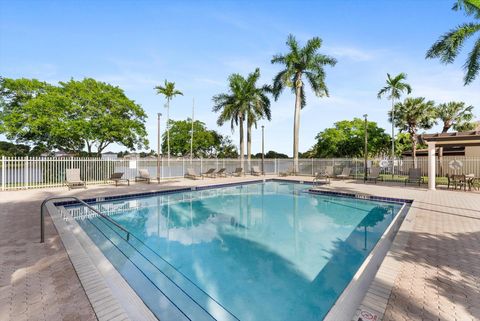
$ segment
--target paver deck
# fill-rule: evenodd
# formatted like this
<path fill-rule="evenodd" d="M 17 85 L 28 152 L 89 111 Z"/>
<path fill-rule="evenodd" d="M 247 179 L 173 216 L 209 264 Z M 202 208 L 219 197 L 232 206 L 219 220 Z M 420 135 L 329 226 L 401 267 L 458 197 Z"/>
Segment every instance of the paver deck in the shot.
<path fill-rule="evenodd" d="M 326 188 L 343 191 L 390 197 L 410 198 L 415 200 L 404 224 L 398 234 L 362 306 L 384 320 L 480 320 L 480 193 L 438 190 L 434 191 L 385 183 L 365 184 L 346 181 L 334 181 Z M 95 320 L 96 317 L 60 239 L 49 217 L 46 217 L 46 243 L 39 244 L 39 205 L 46 197 L 56 195 L 72 195 L 85 197 L 126 194 L 178 187 L 247 180 L 252 178 L 228 178 L 230 179 L 181 180 L 159 184 L 135 184 L 129 187 L 91 186 L 85 190 L 48 189 L 4 192 L 0 192 L 0 320 Z M 305 181 L 311 178 L 299 177 Z"/>

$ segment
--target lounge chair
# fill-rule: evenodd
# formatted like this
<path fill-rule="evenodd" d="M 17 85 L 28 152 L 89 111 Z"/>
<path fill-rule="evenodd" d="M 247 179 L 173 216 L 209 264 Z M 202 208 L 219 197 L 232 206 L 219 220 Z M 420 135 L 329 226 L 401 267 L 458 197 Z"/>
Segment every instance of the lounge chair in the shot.
<path fill-rule="evenodd" d="M 338 178 L 343 179 L 348 178 L 350 177 L 351 169 L 352 168 L 344 167 L 341 174 L 337 175 L 336 174 L 336 178 Z"/>
<path fill-rule="evenodd" d="M 198 176 L 193 168 L 188 168 L 187 167 L 186 172 L 184 175 L 185 178 L 194 179 L 199 179 L 201 177 L 203 180 L 203 176 L 199 175 Z"/>
<path fill-rule="evenodd" d="M 111 181 L 115 182 L 115 186 L 118 186 L 118 183 L 121 182 L 127 182 L 127 186 L 128 185 L 130 184 L 129 180 L 130 179 L 122 178 L 124 173 L 122 172 L 113 172 L 108 180 Z"/>
<path fill-rule="evenodd" d="M 236 168 L 234 172 L 231 173 L 232 176 L 236 176 L 239 177 L 243 175 L 243 168 L 239 167 L 240 168 Z"/>
<path fill-rule="evenodd" d="M 260 176 L 262 173 L 259 168 L 258 166 L 252 166 L 251 173 L 251 175 L 258 176 Z"/>
<path fill-rule="evenodd" d="M 139 175 L 135 177 L 135 182 L 144 181 L 148 183 L 146 184 L 150 184 L 151 178 L 149 173 L 148 170 L 144 169 L 140 169 L 139 171 Z"/>
<path fill-rule="evenodd" d="M 409 171 L 408 178 L 405 179 L 405 185 L 406 187 L 407 183 L 418 183 L 419 187 L 423 182 L 423 178 L 421 174 L 421 169 L 419 168 L 410 168 Z"/>
<path fill-rule="evenodd" d="M 79 168 L 75 168 L 73 169 L 66 169 L 66 173 L 65 184 L 68 188 L 70 190 L 71 188 L 80 187 L 86 188 L 86 183 L 80 179 L 80 170 Z"/>
<path fill-rule="evenodd" d="M 313 179 L 313 185 L 318 185 L 321 183 L 330 184 L 330 175 L 329 175 L 325 172 L 317 172 L 319 173 L 315 173 L 315 175 Z"/>
<path fill-rule="evenodd" d="M 294 174 L 294 169 L 293 167 L 289 167 L 286 171 L 282 172 L 279 172 L 279 176 L 284 177 L 289 176 Z"/>
<path fill-rule="evenodd" d="M 214 168 L 209 168 L 207 171 L 201 174 L 202 177 L 208 177 L 215 178 L 215 173 L 216 169 Z"/>
<path fill-rule="evenodd" d="M 215 171 L 215 176 L 218 177 L 227 177 L 227 175 L 226 168 L 220 168 L 216 173 Z"/>
<path fill-rule="evenodd" d="M 369 181 L 370 180 L 375 182 L 375 185 L 379 179 L 380 180 L 383 181 L 383 177 L 380 176 L 381 168 L 379 167 L 373 167 L 370 169 L 370 173 L 367 177 L 367 181 Z"/>

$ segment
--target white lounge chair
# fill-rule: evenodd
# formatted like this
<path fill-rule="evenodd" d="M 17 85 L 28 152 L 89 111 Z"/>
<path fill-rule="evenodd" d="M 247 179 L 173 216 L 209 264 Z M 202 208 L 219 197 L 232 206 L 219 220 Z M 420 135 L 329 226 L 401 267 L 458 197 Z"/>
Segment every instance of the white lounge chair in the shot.
<path fill-rule="evenodd" d="M 86 188 L 86 184 L 85 181 L 81 180 L 80 175 L 80 169 L 78 168 L 75 168 L 71 169 L 66 169 L 66 173 L 65 184 L 69 189 L 77 187 L 81 187 Z"/>
<path fill-rule="evenodd" d="M 194 180 L 196 179 L 203 178 L 203 176 L 197 174 L 193 168 L 188 168 L 187 167 L 186 172 L 184 175 L 185 178 L 194 179 Z"/>
<path fill-rule="evenodd" d="M 258 176 L 260 176 L 262 173 L 259 168 L 258 166 L 252 166 L 251 173 L 251 175 Z"/>
<path fill-rule="evenodd" d="M 150 184 L 151 178 L 149 173 L 148 170 L 144 169 L 140 169 L 139 171 L 139 175 L 135 177 L 135 182 L 142 181 L 144 181 L 148 183 L 146 184 Z"/>
<path fill-rule="evenodd" d="M 337 178 L 343 179 L 348 178 L 350 177 L 351 169 L 352 168 L 345 167 L 344 169 L 343 167 L 342 173 L 338 175 L 336 175 L 336 179 Z"/>

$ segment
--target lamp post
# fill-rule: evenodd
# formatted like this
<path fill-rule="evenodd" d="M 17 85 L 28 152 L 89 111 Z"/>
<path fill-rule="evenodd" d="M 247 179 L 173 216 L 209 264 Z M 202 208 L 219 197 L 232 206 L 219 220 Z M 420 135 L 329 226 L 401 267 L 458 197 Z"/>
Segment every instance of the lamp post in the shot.
<path fill-rule="evenodd" d="M 261 126 L 262 130 L 262 174 L 265 175 L 264 166 L 264 125 Z"/>
<path fill-rule="evenodd" d="M 158 112 L 157 117 L 157 179 L 159 183 L 160 181 L 160 162 L 161 144 L 161 137 L 160 133 L 161 133 L 160 127 L 160 123 L 162 114 Z"/>
<path fill-rule="evenodd" d="M 364 182 L 368 181 L 367 180 L 367 176 L 368 166 L 367 167 L 368 159 L 368 134 L 367 130 L 368 126 L 368 122 L 367 118 L 368 116 L 369 115 L 365 114 L 362 116 L 365 118 L 365 122 L 364 145 Z"/>

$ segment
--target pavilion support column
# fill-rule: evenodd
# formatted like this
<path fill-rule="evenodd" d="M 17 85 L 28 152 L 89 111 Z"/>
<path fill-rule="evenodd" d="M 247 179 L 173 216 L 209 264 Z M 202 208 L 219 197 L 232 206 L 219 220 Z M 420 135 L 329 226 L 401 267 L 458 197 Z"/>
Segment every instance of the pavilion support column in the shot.
<path fill-rule="evenodd" d="M 428 148 L 428 189 L 431 190 L 435 190 L 436 188 L 435 184 L 436 172 L 436 157 L 435 146 L 436 146 L 435 142 L 427 142 Z"/>

